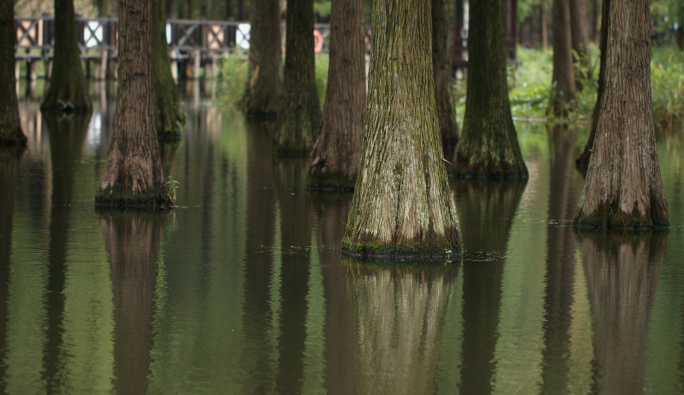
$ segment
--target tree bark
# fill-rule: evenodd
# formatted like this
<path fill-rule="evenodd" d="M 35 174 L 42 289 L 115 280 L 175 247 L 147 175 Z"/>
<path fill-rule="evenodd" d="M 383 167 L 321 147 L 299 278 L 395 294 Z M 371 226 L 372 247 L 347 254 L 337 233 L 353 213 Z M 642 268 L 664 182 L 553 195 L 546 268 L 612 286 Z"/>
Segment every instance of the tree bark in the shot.
<path fill-rule="evenodd" d="M 449 171 L 452 176 L 468 178 L 528 178 L 528 172 L 520 151 L 510 109 L 506 71 L 505 28 L 505 6 L 503 0 L 483 0 L 470 3 L 470 9 L 469 54 L 467 84 L 466 109 L 461 138 L 456 149 L 453 166 Z"/>
<path fill-rule="evenodd" d="M 555 116 L 565 117 L 576 105 L 576 90 L 573 66 L 572 51 L 572 40 L 570 18 L 570 9 L 569 0 L 553 0 L 553 7 L 552 11 L 553 21 L 553 63 L 552 86 L 551 96 L 547 114 Z"/>
<path fill-rule="evenodd" d="M 278 0 L 252 0 L 249 59 L 249 84 L 247 88 L 245 100 L 247 116 L 258 118 L 273 118 L 277 115 L 282 86 L 282 49 L 280 23 L 280 6 Z"/>
<path fill-rule="evenodd" d="M 225 20 L 232 20 L 233 16 L 232 5 L 232 0 L 225 0 L 225 6 L 224 10 Z M 254 13 L 251 14 L 254 15 Z M 251 0 L 254 1 L 256 0 Z"/>
<path fill-rule="evenodd" d="M 651 49 L 649 12 L 641 12 L 648 9 L 649 0 L 638 0 L 628 3 L 610 0 L 605 0 L 603 12 L 607 35 L 605 70 L 601 71 L 605 78 L 598 116 L 597 127 L 582 197 L 572 225 L 584 228 L 616 228 L 620 229 L 665 228 L 669 226 L 667 206 L 664 194 L 657 152 L 650 84 L 650 67 Z"/>
<path fill-rule="evenodd" d="M 15 52 L 16 34 L 14 22 L 14 0 L 0 0 L 0 92 L 4 92 L 0 97 L 0 146 L 7 145 L 26 144 L 27 139 L 21 128 L 16 91 L 15 70 Z"/>
<path fill-rule="evenodd" d="M 56 111 L 68 113 L 77 112 L 90 112 L 92 108 L 91 100 L 89 96 L 87 84 L 81 61 L 77 38 L 77 30 L 73 0 L 54 0 L 55 9 L 54 30 L 55 34 L 54 45 L 54 55 L 49 86 L 45 99 L 41 106 L 41 111 Z"/>
<path fill-rule="evenodd" d="M 274 154 L 297 155 L 305 156 L 309 154 L 320 130 L 321 116 L 320 104 L 315 81 L 315 65 L 314 42 L 312 38 L 314 26 L 313 0 L 289 0 L 287 12 L 286 55 L 282 98 L 279 111 L 276 134 L 272 150 Z"/>
<path fill-rule="evenodd" d="M 434 82 L 435 90 L 435 97 L 437 112 L 440 128 L 440 133 L 443 146 L 450 148 L 455 147 L 458 142 L 458 125 L 456 121 L 456 117 L 453 93 L 452 71 L 449 47 L 450 27 L 450 23 L 448 5 L 448 0 L 432 0 L 432 40 Z"/>
<path fill-rule="evenodd" d="M 361 161 L 355 192 L 342 243 L 342 252 L 347 255 L 388 257 L 417 256 L 444 257 L 460 252 L 461 246 L 447 183 L 447 174 L 444 165 L 434 98 L 431 44 L 431 0 L 376 0 L 373 4 L 373 29 L 370 72 Z"/>
<path fill-rule="evenodd" d="M 574 62 L 580 62 L 582 67 L 575 71 L 574 78 L 575 76 L 576 90 L 581 91 L 583 88 L 582 80 L 585 80 L 588 76 L 583 73 L 583 70 L 587 70 L 590 66 L 591 61 L 588 47 L 589 41 L 587 22 L 587 13 L 585 0 L 569 0 L 570 12 L 571 38 Z"/>
<path fill-rule="evenodd" d="M 599 0 L 591 0 L 592 2 L 592 40 L 597 43 L 599 42 L 601 29 L 599 22 L 600 15 L 599 11 Z"/>
<path fill-rule="evenodd" d="M 364 0 L 341 0 L 332 3 L 331 14 L 331 34 L 329 70 L 323 121 L 320 134 L 313 148 L 307 188 L 312 189 L 335 190 L 354 190 L 361 152 L 361 144 L 363 133 L 363 115 L 366 102 L 365 81 L 365 53 Z"/>
<path fill-rule="evenodd" d="M 155 120 L 157 133 L 160 137 L 174 139 L 178 139 L 184 130 L 186 115 L 182 110 L 180 96 L 171 72 L 171 65 L 166 35 L 166 11 L 162 0 L 152 0 L 153 5 L 152 36 L 154 71 Z"/>
<path fill-rule="evenodd" d="M 167 192 L 156 135 L 154 113 L 155 109 L 154 102 L 152 26 L 152 0 L 120 0 L 119 33 L 119 77 L 117 93 L 117 109 L 115 117 L 114 133 L 100 187 L 96 197 L 96 206 L 166 208 L 173 203 Z"/>
<path fill-rule="evenodd" d="M 602 16 L 600 40 L 599 46 L 600 50 L 599 76 L 598 83 L 597 98 L 592 117 L 592 124 L 588 140 L 583 152 L 576 161 L 576 167 L 585 173 L 589 163 L 598 124 L 600 110 L 603 99 L 605 83 L 605 78 L 607 55 L 608 20 L 608 13 L 603 13 Z M 606 2 L 608 0 L 604 0 L 603 8 L 606 9 L 608 6 Z"/>
<path fill-rule="evenodd" d="M 545 0 L 540 0 L 540 17 L 541 37 L 541 41 L 542 49 L 545 50 L 548 48 L 548 38 L 547 23 L 547 19 L 545 5 Z"/>

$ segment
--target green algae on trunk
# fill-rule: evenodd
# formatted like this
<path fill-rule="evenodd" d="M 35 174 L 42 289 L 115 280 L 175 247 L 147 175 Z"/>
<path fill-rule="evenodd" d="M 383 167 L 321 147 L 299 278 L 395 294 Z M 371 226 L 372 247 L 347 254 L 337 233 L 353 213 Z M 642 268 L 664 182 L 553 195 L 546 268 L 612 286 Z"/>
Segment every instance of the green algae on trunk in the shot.
<path fill-rule="evenodd" d="M 460 253 L 461 248 L 442 155 L 442 149 L 434 97 L 431 36 L 431 0 L 378 0 L 373 3 L 373 31 L 368 95 L 366 108 L 361 159 L 353 200 L 342 242 L 342 252 L 347 255 L 362 257 L 410 257 L 440 258 Z"/>
<path fill-rule="evenodd" d="M 504 4 L 501 0 L 481 0 L 470 4 L 470 13 L 472 22 L 469 33 L 469 58 L 466 105 L 462 134 L 457 146 L 452 166 L 449 170 L 450 176 L 466 178 L 528 178 L 528 172 L 519 147 L 510 107 L 506 71 Z"/>
<path fill-rule="evenodd" d="M 278 113 L 277 130 L 273 142 L 272 150 L 273 154 L 300 156 L 308 156 L 320 131 L 321 115 L 320 104 L 315 81 L 315 64 L 314 41 L 312 37 L 314 27 L 313 8 L 313 0 L 290 0 L 288 3 L 286 29 L 286 55 L 284 72 L 283 93 Z"/>
<path fill-rule="evenodd" d="M 604 0 L 603 20 L 607 22 L 606 46 L 602 50 L 602 67 L 601 74 L 604 80 L 598 105 L 594 141 L 581 200 L 573 220 L 573 226 L 584 229 L 601 228 L 628 230 L 655 228 L 660 229 L 669 227 L 669 217 L 664 192 L 657 151 L 650 83 L 650 67 L 651 49 L 649 12 L 644 13 L 638 10 L 648 10 L 648 0 L 638 0 L 628 3 L 610 0 Z"/>

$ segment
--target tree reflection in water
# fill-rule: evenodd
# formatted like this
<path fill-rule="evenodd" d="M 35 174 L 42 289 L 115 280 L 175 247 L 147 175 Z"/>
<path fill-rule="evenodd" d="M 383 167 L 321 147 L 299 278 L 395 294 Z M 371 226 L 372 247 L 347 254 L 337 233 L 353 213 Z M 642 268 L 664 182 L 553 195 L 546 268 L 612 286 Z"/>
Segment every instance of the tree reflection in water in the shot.
<path fill-rule="evenodd" d="M 594 333 L 594 393 L 613 394 L 630 394 L 643 393 L 646 360 L 645 355 L 649 321 L 657 284 L 667 244 L 667 233 L 612 235 L 579 232 L 576 236 L 581 247 L 583 263 L 591 309 Z"/>
<path fill-rule="evenodd" d="M 100 225 L 103 239 L 110 263 L 114 306 L 114 320 L 115 324 L 114 337 L 114 388 L 118 394 L 144 394 L 147 390 L 147 378 L 150 364 L 149 353 L 152 343 L 151 337 L 154 295 L 158 259 L 163 230 L 168 213 L 164 212 L 154 213 L 132 212 L 106 212 L 100 212 Z"/>
<path fill-rule="evenodd" d="M 449 262 L 426 264 L 399 264 L 385 261 L 367 262 L 343 256 L 347 277 L 347 291 L 350 296 L 357 335 L 357 356 L 356 361 L 358 380 L 354 393 L 361 394 L 381 393 L 394 394 L 427 394 L 436 392 L 435 375 L 440 356 L 439 351 L 446 317 L 458 272 L 458 264 Z"/>

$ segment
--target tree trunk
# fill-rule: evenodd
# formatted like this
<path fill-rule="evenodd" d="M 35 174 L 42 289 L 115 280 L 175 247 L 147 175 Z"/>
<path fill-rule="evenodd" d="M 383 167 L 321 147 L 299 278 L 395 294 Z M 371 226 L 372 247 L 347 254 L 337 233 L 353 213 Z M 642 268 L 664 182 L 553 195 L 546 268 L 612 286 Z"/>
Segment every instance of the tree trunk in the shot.
<path fill-rule="evenodd" d="M 184 130 L 186 115 L 182 110 L 180 96 L 171 72 L 171 65 L 166 35 L 166 11 L 162 0 L 152 0 L 153 6 L 153 32 L 152 36 L 154 71 L 155 120 L 157 134 L 164 138 L 179 138 Z"/>
<path fill-rule="evenodd" d="M 553 0 L 553 63 L 552 86 L 551 96 L 547 114 L 554 116 L 565 117 L 576 105 L 576 90 L 573 66 L 572 53 L 572 40 L 570 20 L 570 11 L 569 0 Z"/>
<path fill-rule="evenodd" d="M 225 0 L 225 6 L 224 10 L 225 20 L 232 20 L 233 16 L 232 5 L 232 0 Z M 252 0 L 253 2 L 257 0 Z M 251 14 L 254 15 L 254 13 Z"/>
<path fill-rule="evenodd" d="M 442 157 L 442 149 L 434 98 L 431 34 L 431 0 L 375 0 L 372 12 L 373 28 L 368 96 L 364 122 L 364 135 L 360 167 L 355 192 L 342 243 L 342 253 L 354 256 L 376 256 L 381 257 L 420 256 L 441 257 L 460 252 L 461 247 L 447 181 L 447 176 Z"/>
<path fill-rule="evenodd" d="M 667 206 L 664 194 L 657 152 L 650 86 L 650 13 L 641 10 L 648 10 L 649 0 L 636 0 L 629 3 L 611 0 L 604 0 L 604 27 L 608 25 L 604 82 L 598 117 L 597 127 L 582 197 L 572 225 L 584 228 L 616 228 L 620 229 L 665 228 L 669 226 Z"/>
<path fill-rule="evenodd" d="M 468 178 L 528 178 L 528 173 L 520 151 L 510 109 L 506 71 L 505 26 L 505 6 L 503 0 L 482 0 L 471 3 L 470 8 L 469 54 L 467 84 L 466 110 L 461 138 L 456 149 L 453 166 L 450 170 L 450 175 Z"/>
<path fill-rule="evenodd" d="M 588 75 L 584 74 L 582 70 L 587 70 L 590 66 L 591 61 L 588 47 L 589 41 L 587 22 L 587 16 L 585 0 L 569 0 L 570 14 L 571 36 L 572 50 L 574 51 L 573 58 L 573 62 L 580 62 L 581 67 L 578 72 L 574 75 L 576 84 L 576 89 L 580 91 L 584 88 L 581 81 L 586 79 Z"/>
<path fill-rule="evenodd" d="M 592 118 L 592 124 L 588 140 L 583 152 L 576 161 L 576 167 L 585 172 L 589 164 L 599 119 L 599 114 L 604 93 L 607 55 L 608 20 L 608 13 L 602 13 L 601 32 L 600 37 L 601 37 L 599 45 L 600 51 L 600 55 L 599 74 L 597 96 Z M 606 0 L 604 0 L 603 9 L 607 8 Z"/>
<path fill-rule="evenodd" d="M 314 146 L 311 156 L 312 160 L 309 175 L 308 188 L 328 190 L 354 190 L 361 151 L 361 145 L 363 133 L 363 116 L 366 102 L 365 81 L 365 56 L 364 0 L 345 0 L 333 2 L 331 10 L 331 30 L 330 57 L 326 97 L 323 121 L 320 134 Z"/>
<path fill-rule="evenodd" d="M 540 0 L 540 17 L 541 37 L 541 41 L 542 49 L 545 50 L 548 48 L 548 38 L 547 23 L 547 19 L 545 5 L 545 0 Z"/>
<path fill-rule="evenodd" d="M 437 112 L 440 128 L 440 133 L 443 146 L 450 148 L 455 147 L 458 142 L 458 126 L 456 120 L 456 116 L 453 95 L 452 71 L 449 47 L 450 27 L 450 23 L 448 5 L 448 0 L 432 0 L 432 42 L 435 97 Z"/>
<path fill-rule="evenodd" d="M 101 215 L 100 220 L 101 233 L 110 263 L 114 326 L 113 337 L 114 377 L 113 384 L 117 394 L 145 394 L 148 389 L 148 374 L 150 366 L 150 355 L 153 317 L 155 308 L 155 290 L 157 271 L 157 264 L 167 213 L 156 213 L 126 212 Z"/>
<path fill-rule="evenodd" d="M 245 99 L 247 116 L 258 118 L 273 118 L 277 115 L 282 86 L 282 49 L 280 23 L 280 6 L 278 0 L 252 0 L 249 59 L 249 82 Z"/>
<path fill-rule="evenodd" d="M 599 18 L 601 14 L 599 12 L 599 4 L 600 4 L 598 0 L 591 0 L 592 2 L 592 40 L 598 43 L 600 39 L 600 34 L 601 28 L 599 22 Z"/>
<path fill-rule="evenodd" d="M 243 0 L 238 0 L 238 17 L 239 21 L 244 21 L 243 2 Z M 252 1 L 256 1 L 258 0 L 254 0 Z"/>
<path fill-rule="evenodd" d="M 675 33 L 675 36 L 676 42 L 680 50 L 684 50 L 684 25 L 680 25 L 677 29 Z"/>
<path fill-rule="evenodd" d="M 320 104 L 315 81 L 315 66 L 314 41 L 312 37 L 314 28 L 313 19 L 313 0 L 289 0 L 287 10 L 286 55 L 282 98 L 278 116 L 277 129 L 272 149 L 274 154 L 297 155 L 309 155 L 313 145 L 320 131 L 321 113 Z"/>
<path fill-rule="evenodd" d="M 4 92 L 0 97 L 0 146 L 7 145 L 26 144 L 26 137 L 21 128 L 16 91 L 15 70 L 15 52 L 16 34 L 14 22 L 14 0 L 0 0 L 0 92 Z"/>
<path fill-rule="evenodd" d="M 152 34 L 152 0 L 120 0 L 119 33 L 119 75 L 114 132 L 99 190 L 96 197 L 96 206 L 166 208 L 173 203 L 167 192 L 156 135 L 154 115 L 153 57 Z"/>
<path fill-rule="evenodd" d="M 54 45 L 54 56 L 49 86 L 45 99 L 41 106 L 41 111 L 56 111 L 68 113 L 77 112 L 90 112 L 92 108 L 91 100 L 88 93 L 88 89 L 81 61 L 77 38 L 77 31 L 73 0 L 54 0 L 55 9 L 54 30 L 55 34 Z"/>
<path fill-rule="evenodd" d="M 99 17 L 103 18 L 112 15 L 117 15 L 118 13 L 117 6 L 117 2 L 114 0 L 98 0 L 97 5 L 98 3 L 98 13 Z"/>

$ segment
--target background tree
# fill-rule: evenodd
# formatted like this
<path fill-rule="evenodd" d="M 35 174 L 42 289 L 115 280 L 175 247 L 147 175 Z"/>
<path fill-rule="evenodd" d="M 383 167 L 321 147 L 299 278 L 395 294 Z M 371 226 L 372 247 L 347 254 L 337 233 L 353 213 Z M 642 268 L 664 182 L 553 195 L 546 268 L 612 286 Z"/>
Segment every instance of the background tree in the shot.
<path fill-rule="evenodd" d="M 575 107 L 576 103 L 576 90 L 573 66 L 572 53 L 572 40 L 570 18 L 570 9 L 569 0 L 553 0 L 553 64 L 552 87 L 550 101 L 547 113 L 560 116 L 566 116 L 569 111 Z"/>
<path fill-rule="evenodd" d="M 173 203 L 167 194 L 156 134 L 154 115 L 155 108 L 154 103 L 152 26 L 152 0 L 119 0 L 119 76 L 117 94 L 117 109 L 114 124 L 114 133 L 96 201 L 96 205 L 126 207 L 130 206 L 163 207 Z"/>
<path fill-rule="evenodd" d="M 255 117 L 273 117 L 277 114 L 282 86 L 282 49 L 280 23 L 281 8 L 278 0 L 252 0 L 249 57 L 249 83 L 245 98 L 247 115 Z"/>
<path fill-rule="evenodd" d="M 290 0 L 288 3 L 286 29 L 286 55 L 282 98 L 280 106 L 276 134 L 272 149 L 275 154 L 304 155 L 309 154 L 320 130 L 321 114 L 319 98 L 315 82 L 315 65 L 313 31 L 313 0 Z"/>
<path fill-rule="evenodd" d="M 343 253 L 358 256 L 424 255 L 443 256 L 460 250 L 460 242 L 448 189 L 446 170 L 441 156 L 442 150 L 434 98 L 431 44 L 431 0 L 374 0 L 373 5 L 373 29 L 369 85 L 364 125 L 364 135 L 360 167 L 351 209 L 342 243 Z"/>
<path fill-rule="evenodd" d="M 580 62 L 583 68 L 577 68 L 574 70 L 581 70 L 590 66 L 589 37 L 589 33 L 587 23 L 587 13 L 585 0 L 573 0 L 569 2 L 571 34 L 571 43 L 573 54 L 573 58 L 575 62 Z M 575 74 L 575 78 L 577 89 L 581 91 L 582 87 L 577 81 L 585 78 L 587 76 Z"/>
<path fill-rule="evenodd" d="M 347 0 L 333 2 L 331 13 L 331 30 L 329 70 L 323 121 L 320 134 L 313 148 L 308 183 L 308 187 L 316 189 L 349 190 L 354 189 L 361 152 L 361 144 L 363 132 L 363 113 L 366 102 L 365 81 L 365 28 L 363 22 L 364 0 Z"/>
<path fill-rule="evenodd" d="M 629 229 L 669 226 L 668 212 L 664 194 L 656 146 L 655 130 L 650 87 L 650 14 L 641 10 L 648 9 L 649 0 L 637 0 L 629 3 L 610 0 L 603 0 L 604 24 L 607 28 L 605 53 L 606 59 L 602 62 L 604 82 L 600 100 L 596 132 L 581 201 L 573 222 L 574 226 Z"/>
<path fill-rule="evenodd" d="M 458 142 L 458 125 L 456 121 L 456 116 L 453 96 L 451 59 L 451 55 L 449 46 L 450 28 L 449 9 L 447 0 L 432 0 L 432 45 L 435 98 L 441 138 L 444 147 L 455 147 Z"/>
<path fill-rule="evenodd" d="M 54 38 L 54 55 L 49 86 L 45 99 L 41 106 L 41 111 L 86 112 L 91 111 L 92 106 L 85 77 L 78 45 L 78 37 L 73 0 L 55 0 Z"/>
<path fill-rule="evenodd" d="M 152 0 L 153 6 L 152 37 L 154 68 L 155 119 L 157 132 L 160 136 L 170 138 L 178 138 L 184 129 L 186 115 L 182 110 L 180 96 L 171 72 L 171 65 L 166 35 L 166 11 L 162 0 Z"/>
<path fill-rule="evenodd" d="M 15 70 L 15 53 L 16 33 L 14 23 L 14 0 L 0 0 L 0 92 L 4 92 L 0 98 L 0 146 L 5 145 L 25 144 L 26 138 L 21 128 L 16 91 Z"/>
<path fill-rule="evenodd" d="M 505 42 L 505 5 L 503 0 L 483 0 L 470 3 L 469 60 L 467 82 L 466 108 L 462 134 L 456 150 L 453 166 L 449 173 L 455 176 L 471 178 L 526 178 L 528 173 L 520 151 L 512 118 L 507 84 Z"/>

